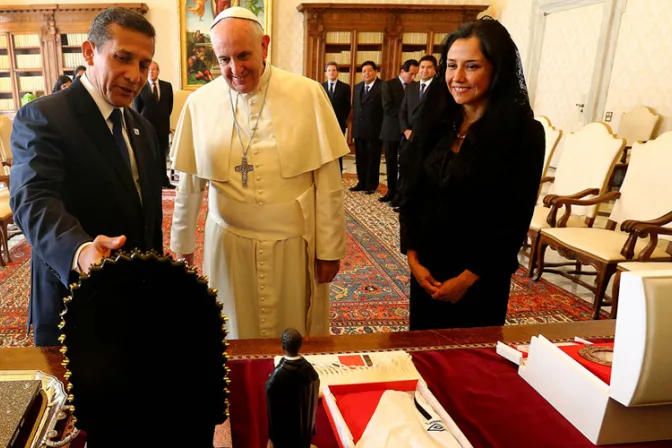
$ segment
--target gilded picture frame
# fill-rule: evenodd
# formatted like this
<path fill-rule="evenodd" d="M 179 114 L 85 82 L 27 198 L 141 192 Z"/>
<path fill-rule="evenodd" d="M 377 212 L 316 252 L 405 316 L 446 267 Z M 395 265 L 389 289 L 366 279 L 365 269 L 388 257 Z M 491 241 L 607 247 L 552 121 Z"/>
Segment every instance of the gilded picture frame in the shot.
<path fill-rule="evenodd" d="M 249 9 L 256 14 L 264 25 L 265 34 L 271 36 L 272 20 L 272 6 L 273 0 L 179 0 L 181 55 L 180 56 L 181 76 L 181 85 L 183 90 L 195 90 L 202 85 L 209 83 L 222 73 L 212 47 L 209 30 L 211 24 L 218 13 L 231 6 L 241 6 Z M 271 53 L 269 48 L 267 61 L 270 62 Z"/>

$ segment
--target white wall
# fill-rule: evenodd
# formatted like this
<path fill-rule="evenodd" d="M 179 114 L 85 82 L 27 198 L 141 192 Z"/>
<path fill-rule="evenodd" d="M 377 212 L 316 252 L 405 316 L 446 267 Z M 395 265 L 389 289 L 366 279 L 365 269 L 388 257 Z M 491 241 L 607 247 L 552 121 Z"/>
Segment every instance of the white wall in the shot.
<path fill-rule="evenodd" d="M 531 34 L 531 23 L 533 7 L 532 6 L 532 0 L 496 0 L 491 7 L 492 15 L 499 20 L 507 28 L 518 48 L 523 62 L 525 68 L 529 54 Z"/>
<path fill-rule="evenodd" d="M 672 22 L 672 0 L 629 0 L 620 25 L 617 47 L 605 111 L 614 111 L 613 128 L 617 133 L 621 114 L 641 105 L 652 107 L 657 114 L 662 115 L 659 133 L 672 131 L 672 40 L 669 29 Z"/>

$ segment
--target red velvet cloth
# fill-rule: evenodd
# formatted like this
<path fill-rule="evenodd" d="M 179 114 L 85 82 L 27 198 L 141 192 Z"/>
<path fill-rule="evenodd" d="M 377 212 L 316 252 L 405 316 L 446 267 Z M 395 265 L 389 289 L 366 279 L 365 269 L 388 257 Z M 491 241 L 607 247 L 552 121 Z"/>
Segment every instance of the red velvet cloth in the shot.
<path fill-rule="evenodd" d="M 558 347 L 579 363 L 589 371 L 591 372 L 607 384 L 610 384 L 612 370 L 611 366 L 602 365 L 589 360 L 580 355 L 579 352 L 585 345 L 583 344 L 573 346 Z M 594 346 L 601 346 L 613 348 L 615 343 L 611 342 L 609 343 L 603 343 L 591 344 Z"/>
<path fill-rule="evenodd" d="M 230 389 L 231 393 L 229 398 L 230 406 L 232 442 L 234 448 L 266 448 L 268 439 L 268 428 L 265 393 L 265 384 L 274 367 L 273 360 L 248 360 L 246 361 L 232 361 L 227 364 L 231 370 L 229 377 L 231 381 Z M 325 412 L 321 403 L 318 407 L 316 424 L 317 432 L 312 442 L 320 448 L 340 448 L 329 423 Z"/>
<path fill-rule="evenodd" d="M 451 416 L 475 448 L 594 448 L 592 444 L 517 374 L 517 366 L 497 355 L 493 349 L 457 349 L 453 350 L 412 352 L 414 363 L 437 399 Z M 250 361 L 233 361 L 228 364 L 231 369 L 231 419 L 233 448 L 265 448 L 267 441 L 267 420 L 265 400 L 265 383 L 273 368 L 273 360 L 254 360 Z M 338 444 L 329 424 L 323 406 L 319 404 L 317 416 L 317 433 L 312 442 L 320 448 L 338 448 Z M 672 448 L 672 441 L 617 445 L 624 448 Z"/>
<path fill-rule="evenodd" d="M 414 364 L 435 396 L 475 448 L 595 448 L 593 444 L 517 374 L 517 366 L 496 354 L 494 349 L 457 349 L 453 350 L 417 352 L 412 353 Z M 609 445 L 610 447 L 637 448 L 653 448 L 672 447 L 672 440 L 624 445 Z"/>

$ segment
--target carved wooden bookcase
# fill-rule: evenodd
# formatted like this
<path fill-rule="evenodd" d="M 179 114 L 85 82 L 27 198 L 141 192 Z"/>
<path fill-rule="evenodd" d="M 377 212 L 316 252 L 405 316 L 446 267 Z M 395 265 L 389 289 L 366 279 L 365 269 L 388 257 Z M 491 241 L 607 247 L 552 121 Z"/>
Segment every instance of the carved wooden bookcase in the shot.
<path fill-rule="evenodd" d="M 360 66 L 364 60 L 373 60 L 380 68 L 380 78 L 384 80 L 394 77 L 405 60 L 411 58 L 418 59 L 425 54 L 439 54 L 444 37 L 465 22 L 475 20 L 478 14 L 486 9 L 488 5 L 415 5 L 303 3 L 296 7 L 304 16 L 305 49 L 304 54 L 304 75 L 320 82 L 324 81 L 324 64 L 332 59 L 339 63 L 340 79 L 352 86 L 361 81 Z"/>
<path fill-rule="evenodd" d="M 39 5 L 0 6 L 0 114 L 13 115 L 21 105 L 20 98 L 27 93 L 33 93 L 39 96 L 51 93 L 52 89 L 57 77 L 62 74 L 73 75 L 75 68 L 84 63 L 81 53 L 81 43 L 85 40 L 93 18 L 104 9 L 118 5 L 112 4 L 54 4 Z M 149 10 L 145 3 L 129 3 L 122 5 L 143 14 Z"/>

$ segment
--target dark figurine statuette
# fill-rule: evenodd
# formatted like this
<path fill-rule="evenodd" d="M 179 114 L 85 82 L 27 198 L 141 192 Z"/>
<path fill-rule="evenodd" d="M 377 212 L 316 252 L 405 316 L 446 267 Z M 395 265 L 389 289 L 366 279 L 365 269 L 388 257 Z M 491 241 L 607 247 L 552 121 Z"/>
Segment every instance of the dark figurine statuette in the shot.
<path fill-rule="evenodd" d="M 271 374 L 266 383 L 266 391 L 269 433 L 269 447 L 276 448 L 311 448 L 311 438 L 315 433 L 315 421 L 317 409 L 320 383 L 318 374 L 312 365 L 298 353 L 302 344 L 302 336 L 297 330 L 290 328 L 284 331 L 282 335 L 282 345 L 285 355 Z"/>

